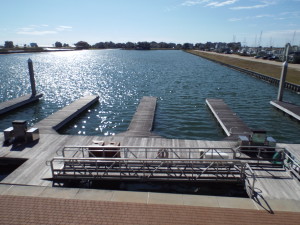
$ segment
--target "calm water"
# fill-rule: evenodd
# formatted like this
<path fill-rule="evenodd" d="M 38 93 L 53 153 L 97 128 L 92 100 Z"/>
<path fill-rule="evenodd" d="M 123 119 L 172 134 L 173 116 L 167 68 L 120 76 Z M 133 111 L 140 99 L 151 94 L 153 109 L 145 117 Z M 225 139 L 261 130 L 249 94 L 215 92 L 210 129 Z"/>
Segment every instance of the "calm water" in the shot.
<path fill-rule="evenodd" d="M 31 125 L 86 94 L 96 94 L 100 96 L 99 103 L 61 132 L 68 134 L 89 135 L 113 135 L 126 130 L 142 96 L 158 96 L 157 114 L 155 119 L 154 132 L 166 138 L 219 140 L 225 137 L 220 127 L 205 104 L 205 98 L 222 98 L 251 128 L 264 129 L 279 142 L 286 142 L 299 143 L 300 123 L 285 116 L 270 105 L 269 101 L 275 99 L 277 95 L 277 88 L 269 84 L 198 57 L 181 51 L 136 51 L 114 50 L 61 52 L 26 54 L 0 55 L 0 80 L 1 84 L 0 97 L 0 102 L 29 93 L 30 89 L 29 77 L 27 69 L 27 58 L 33 59 L 38 91 L 44 93 L 43 99 L 37 103 L 0 118 L 0 129 L 2 130 L 10 126 L 12 121 L 16 119 L 25 119 Z M 284 100 L 300 104 L 300 95 L 286 90 Z"/>

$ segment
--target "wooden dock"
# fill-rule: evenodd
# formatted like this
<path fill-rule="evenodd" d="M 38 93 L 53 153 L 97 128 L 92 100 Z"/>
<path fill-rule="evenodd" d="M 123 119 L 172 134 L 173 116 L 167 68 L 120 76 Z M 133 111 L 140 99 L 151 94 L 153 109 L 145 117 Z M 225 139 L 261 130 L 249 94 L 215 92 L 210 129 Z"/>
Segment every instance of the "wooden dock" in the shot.
<path fill-rule="evenodd" d="M 141 100 L 135 113 L 132 119 L 127 131 L 120 134 L 119 135 L 123 136 L 127 136 L 144 137 L 155 136 L 155 134 L 151 133 L 153 126 L 155 116 L 155 112 L 156 108 L 157 98 L 155 97 L 144 96 Z"/>
<path fill-rule="evenodd" d="M 40 133 L 44 133 L 53 134 L 55 133 L 61 128 L 69 122 L 92 105 L 96 103 L 98 101 L 99 97 L 100 96 L 90 95 L 89 96 L 85 96 L 79 99 L 67 106 L 57 112 L 53 114 L 41 121 L 36 124 L 35 123 L 35 127 L 39 128 L 40 132 Z"/>
<path fill-rule="evenodd" d="M 0 164 L 2 160 L 25 161 L 4 179 L 0 183 L 15 185 L 53 186 L 51 166 L 45 162 L 52 160 L 55 157 L 60 156 L 59 153 L 65 146 L 89 146 L 94 145 L 94 140 L 103 141 L 107 143 L 118 142 L 123 146 L 135 146 L 137 151 L 143 150 L 143 146 L 150 147 L 154 147 L 160 150 L 153 152 L 147 152 L 148 156 L 145 158 L 150 158 L 158 160 L 158 151 L 167 149 L 184 159 L 188 158 L 185 154 L 190 153 L 187 151 L 176 152 L 176 148 L 193 148 L 197 150 L 197 155 L 190 157 L 200 160 L 200 153 L 204 148 L 214 149 L 227 148 L 236 149 L 236 142 L 228 141 L 185 140 L 175 139 L 157 138 L 153 136 L 139 136 L 139 132 L 146 134 L 151 134 L 156 103 L 156 98 L 148 97 L 143 97 L 131 124 L 128 129 L 129 135 L 101 136 L 60 135 L 54 130 L 64 125 L 85 109 L 94 103 L 98 100 L 98 96 L 88 96 L 80 99 L 35 125 L 41 129 L 39 142 L 34 143 L 30 143 L 19 145 L 2 145 L 0 153 Z M 252 162 L 241 154 L 241 157 L 248 163 L 252 163 L 251 167 L 256 177 L 255 191 L 260 199 L 268 199 L 300 201 L 300 188 L 299 181 L 290 175 L 290 171 L 286 168 L 274 165 L 270 162 L 260 164 L 259 161 Z M 227 131 L 233 130 L 226 122 L 236 118 L 232 121 L 241 121 L 222 100 L 214 99 L 207 99 L 207 103 L 213 112 L 226 128 Z M 277 147 L 284 147 L 289 150 L 291 146 L 296 150 L 300 148 L 300 144 L 295 144 L 291 145 L 287 144 L 277 144 Z M 244 124 L 244 128 L 239 130 L 242 134 L 251 130 Z M 127 156 L 140 157 L 143 153 L 142 151 Z M 0 132 L 0 142 L 4 142 L 4 135 Z M 181 165 L 178 169 L 185 171 L 187 168 Z M 138 124 L 145 124 L 141 130 L 138 126 Z M 236 133 L 229 132 L 229 135 L 236 135 Z M 165 157 L 161 160 L 167 160 Z M 149 113 L 145 112 L 149 109 Z"/>
<path fill-rule="evenodd" d="M 206 99 L 206 103 L 219 123 L 226 134 L 227 136 L 232 137 L 236 137 L 239 135 L 248 135 L 251 133 L 251 129 L 238 117 L 236 113 L 234 113 L 226 103 L 221 99 Z"/>
<path fill-rule="evenodd" d="M 26 95 L 13 99 L 0 103 L 0 116 L 11 111 L 16 110 L 16 109 L 34 102 L 39 100 L 39 99 L 44 95 L 40 93 L 34 96 L 33 96 L 30 94 Z"/>
<path fill-rule="evenodd" d="M 298 106 L 294 104 L 281 101 L 275 100 L 273 101 L 272 101 L 269 103 L 278 109 L 291 116 L 299 121 L 300 121 L 300 106 Z"/>

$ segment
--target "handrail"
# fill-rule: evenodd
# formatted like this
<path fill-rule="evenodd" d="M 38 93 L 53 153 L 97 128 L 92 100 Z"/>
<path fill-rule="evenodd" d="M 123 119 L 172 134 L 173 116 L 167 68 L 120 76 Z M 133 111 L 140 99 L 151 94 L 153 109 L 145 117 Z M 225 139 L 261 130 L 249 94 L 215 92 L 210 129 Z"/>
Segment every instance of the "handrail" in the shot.
<path fill-rule="evenodd" d="M 143 154 L 145 158 L 154 157 L 162 157 L 162 149 L 166 155 L 170 155 L 169 159 L 170 158 L 203 158 L 205 154 L 212 150 L 214 152 L 211 152 L 217 154 L 219 158 L 224 158 L 220 153 L 225 153 L 229 154 L 231 158 L 236 158 L 236 151 L 232 148 L 224 148 L 202 147 L 181 147 L 159 146 L 152 147 L 144 146 L 104 146 L 90 145 L 88 146 L 65 146 L 62 151 L 60 155 L 67 156 L 67 152 L 76 152 L 72 155 L 75 156 L 78 152 L 83 157 L 87 157 L 94 154 L 98 152 L 100 153 L 104 151 L 108 153 L 119 152 L 124 154 L 123 157 L 127 157 L 130 155 L 137 158 L 137 151 L 140 155 Z M 176 150 L 181 150 L 180 152 Z"/>
<path fill-rule="evenodd" d="M 74 158 L 56 157 L 49 161 L 54 179 L 70 179 L 71 177 L 75 179 L 147 179 L 154 180 L 169 179 L 195 181 L 200 179 L 233 180 L 243 180 L 244 176 L 240 172 L 239 167 L 243 168 L 246 164 L 238 160 L 196 159 L 169 159 L 163 158 L 149 159 L 145 158 L 141 159 L 133 158 Z"/>
<path fill-rule="evenodd" d="M 247 191 L 247 187 L 250 188 L 250 195 L 248 192 L 249 197 L 252 198 L 253 198 L 255 191 L 254 192 L 255 186 L 256 178 L 255 174 L 249 164 L 248 163 L 244 166 L 246 167 L 244 168 L 247 169 L 250 171 L 250 174 L 248 174 L 247 175 L 246 170 L 245 170 L 245 182 L 246 189 Z M 250 175 L 250 178 L 252 178 L 252 185 L 249 179 L 248 175 Z M 247 184 L 248 182 L 248 185 Z"/>
<path fill-rule="evenodd" d="M 283 166 L 287 168 L 300 180 L 300 161 L 287 150 L 284 150 L 284 161 Z"/>
<path fill-rule="evenodd" d="M 125 162 L 130 161 L 156 161 L 175 162 L 183 162 L 181 161 L 187 162 L 191 161 L 192 162 L 211 162 L 228 163 L 230 162 L 240 164 L 247 164 L 240 160 L 234 159 L 229 160 L 225 159 L 183 159 L 159 158 L 106 158 L 100 157 L 82 158 L 83 157 L 76 158 L 56 157 L 49 161 L 57 160 L 66 161 L 70 160 L 83 161 L 93 161 L 91 162 L 98 161 L 114 161 L 118 162 L 119 161 Z"/>

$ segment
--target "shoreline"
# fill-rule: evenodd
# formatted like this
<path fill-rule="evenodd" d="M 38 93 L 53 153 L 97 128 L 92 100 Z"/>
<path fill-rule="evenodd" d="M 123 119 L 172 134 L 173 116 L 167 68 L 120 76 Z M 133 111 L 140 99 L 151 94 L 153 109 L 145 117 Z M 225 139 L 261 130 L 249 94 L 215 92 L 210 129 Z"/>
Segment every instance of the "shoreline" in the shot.
<path fill-rule="evenodd" d="M 21 50 L 5 51 L 1 51 L 0 49 L 0 55 L 18 54 L 27 53 L 34 53 L 51 52 L 59 52 L 74 51 L 78 51 L 75 49 L 55 49 L 51 50 L 47 49 L 29 49 L 25 50 L 23 49 L 19 49 Z"/>
<path fill-rule="evenodd" d="M 229 54 L 221 54 L 213 52 L 207 52 L 196 50 L 190 50 L 186 52 L 222 64 L 234 68 L 238 68 L 247 72 L 257 73 L 260 77 L 262 75 L 279 81 L 282 68 L 282 62 L 278 62 L 260 59 L 254 59 L 254 58 L 235 55 Z M 300 85 L 300 64 L 289 64 L 288 72 L 286 82 L 290 83 L 293 85 Z"/>

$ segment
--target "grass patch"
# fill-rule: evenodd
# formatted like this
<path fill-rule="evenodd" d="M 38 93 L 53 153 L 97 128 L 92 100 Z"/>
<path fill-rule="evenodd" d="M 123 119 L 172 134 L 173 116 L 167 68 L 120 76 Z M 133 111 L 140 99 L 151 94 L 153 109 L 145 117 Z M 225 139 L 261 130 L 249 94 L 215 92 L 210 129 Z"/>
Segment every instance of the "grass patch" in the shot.
<path fill-rule="evenodd" d="M 227 56 L 211 54 L 203 52 L 191 50 L 187 51 L 186 52 L 202 57 L 213 60 L 243 68 L 249 70 L 266 75 L 279 79 L 281 74 L 282 67 L 280 66 L 275 65 L 266 63 L 258 62 L 251 61 L 242 59 L 227 57 Z M 300 75 L 299 71 L 289 67 L 288 70 L 286 81 L 292 83 L 299 85 L 300 85 Z"/>

